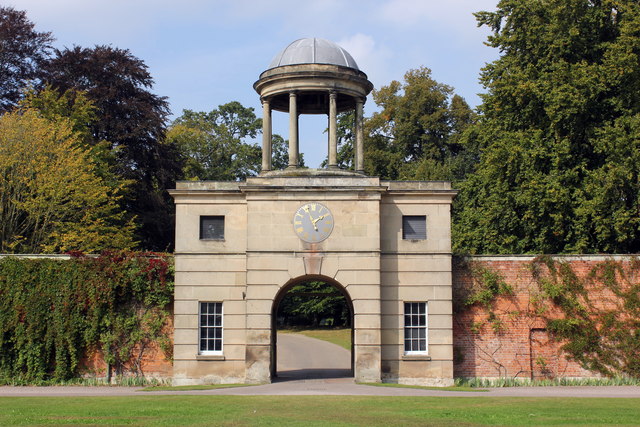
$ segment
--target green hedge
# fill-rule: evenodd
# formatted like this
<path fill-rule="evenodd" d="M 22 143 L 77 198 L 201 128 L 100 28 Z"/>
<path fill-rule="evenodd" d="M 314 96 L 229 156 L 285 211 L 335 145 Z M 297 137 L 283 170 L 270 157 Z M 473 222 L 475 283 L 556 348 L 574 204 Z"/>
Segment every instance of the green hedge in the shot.
<path fill-rule="evenodd" d="M 73 253 L 71 259 L 33 259 L 10 257 L 0 259 L 0 378 L 20 378 L 26 381 L 61 380 L 79 376 L 79 362 L 93 350 L 102 350 L 106 361 L 116 374 L 123 374 L 125 369 L 142 376 L 141 359 L 143 352 L 153 342 L 170 355 L 170 339 L 164 335 L 166 323 L 169 319 L 174 286 L 172 257 L 163 254 L 126 252 L 105 252 L 95 258 Z"/>

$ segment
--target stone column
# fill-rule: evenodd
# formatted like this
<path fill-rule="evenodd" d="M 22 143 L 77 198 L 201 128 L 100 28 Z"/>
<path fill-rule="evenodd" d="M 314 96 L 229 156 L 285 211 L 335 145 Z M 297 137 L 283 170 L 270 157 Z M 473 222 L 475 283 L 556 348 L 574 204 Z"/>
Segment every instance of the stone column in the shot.
<path fill-rule="evenodd" d="M 272 156 L 272 119 L 270 103 L 268 99 L 262 99 L 263 113 L 263 119 L 262 123 L 263 127 L 262 148 L 262 172 L 266 172 L 271 170 Z"/>
<path fill-rule="evenodd" d="M 355 170 L 360 173 L 364 173 L 364 153 L 363 140 L 364 136 L 363 123 L 363 110 L 364 100 L 360 98 L 356 99 L 355 122 Z"/>
<path fill-rule="evenodd" d="M 297 100 L 297 96 L 296 92 L 289 92 L 289 117 L 289 161 L 288 168 L 297 168 L 299 163 L 298 156 L 298 123 Z"/>
<path fill-rule="evenodd" d="M 328 157 L 328 169 L 338 169 L 337 162 L 337 92 L 331 91 L 329 97 L 329 119 L 328 136 L 329 140 Z"/>

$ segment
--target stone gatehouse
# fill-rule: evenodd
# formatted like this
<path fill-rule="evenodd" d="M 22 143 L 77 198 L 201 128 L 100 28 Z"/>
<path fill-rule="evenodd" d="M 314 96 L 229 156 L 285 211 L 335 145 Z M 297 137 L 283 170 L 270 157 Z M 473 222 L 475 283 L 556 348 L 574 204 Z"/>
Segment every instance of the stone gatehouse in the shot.
<path fill-rule="evenodd" d="M 352 369 L 357 382 L 383 381 L 427 385 L 449 385 L 453 382 L 452 281 L 450 207 L 456 192 L 448 182 L 403 182 L 385 181 L 363 174 L 363 106 L 373 86 L 346 50 L 324 39 L 303 39 L 294 42 L 278 54 L 253 86 L 261 97 L 263 108 L 262 173 L 241 182 L 179 182 L 172 192 L 176 206 L 174 355 L 173 376 L 175 384 L 200 383 L 269 382 L 275 373 L 277 354 L 275 316 L 278 302 L 292 286 L 313 279 L 324 281 L 343 293 L 352 309 L 353 340 Z M 328 167 L 324 169 L 299 168 L 298 116 L 302 114 L 326 114 L 328 118 Z M 271 118 L 274 110 L 289 114 L 289 166 L 283 170 L 271 169 Z M 355 111 L 354 172 L 337 168 L 337 113 Z"/>

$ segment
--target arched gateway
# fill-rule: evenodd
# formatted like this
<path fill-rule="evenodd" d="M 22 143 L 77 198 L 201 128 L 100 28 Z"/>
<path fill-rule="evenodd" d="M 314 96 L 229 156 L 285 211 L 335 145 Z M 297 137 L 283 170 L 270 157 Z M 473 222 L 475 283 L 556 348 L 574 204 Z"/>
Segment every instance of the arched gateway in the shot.
<path fill-rule="evenodd" d="M 452 384 L 453 368 L 451 290 L 450 205 L 455 193 L 448 182 L 388 182 L 364 175 L 362 107 L 372 86 L 350 55 L 334 43 L 319 39 L 301 39 L 284 48 L 254 85 L 263 103 L 263 146 L 262 173 L 243 182 L 179 182 L 171 192 L 176 204 L 174 379 L 175 384 L 199 383 L 270 382 L 275 355 L 273 339 L 273 306 L 286 288 L 303 277 L 318 277 L 337 284 L 347 292 L 353 308 L 353 368 L 356 381 L 443 385 Z M 328 169 L 299 169 L 298 114 L 326 114 L 328 118 Z M 337 168 L 336 114 L 347 110 L 355 110 L 355 172 Z M 271 117 L 273 110 L 290 113 L 289 166 L 284 170 L 271 170 Z"/>
<path fill-rule="evenodd" d="M 351 355 L 350 372 L 352 377 L 354 369 L 353 364 L 354 360 L 353 356 L 354 352 L 353 328 L 354 312 L 353 301 L 347 289 L 339 283 L 330 277 L 319 275 L 305 275 L 291 280 L 280 289 L 273 301 L 271 323 L 271 361 L 270 370 L 272 379 L 277 376 L 278 353 L 277 334 L 278 310 L 281 302 L 296 286 L 307 283 L 320 282 L 334 289 L 335 293 L 341 295 L 349 313 L 349 319 L 348 324 L 351 329 L 351 341 L 352 345 L 350 351 Z M 324 293 L 315 295 L 317 296 L 330 294 Z"/>

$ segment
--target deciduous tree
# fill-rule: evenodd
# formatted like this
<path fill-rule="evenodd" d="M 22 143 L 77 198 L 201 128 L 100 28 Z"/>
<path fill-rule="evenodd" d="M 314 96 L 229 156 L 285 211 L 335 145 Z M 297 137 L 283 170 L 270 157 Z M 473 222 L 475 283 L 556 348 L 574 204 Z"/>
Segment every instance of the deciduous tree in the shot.
<path fill-rule="evenodd" d="M 495 11 L 477 13 L 478 22 L 493 30 L 488 43 L 502 52 L 502 56 L 482 69 L 481 80 L 488 91 L 483 97 L 481 121 L 473 129 L 476 140 L 483 150 L 477 170 L 462 186 L 456 203 L 454 222 L 454 247 L 459 252 L 486 253 L 523 253 L 638 252 L 640 248 L 640 180 L 640 166 L 638 162 L 640 107 L 640 3 L 628 0 L 550 0 L 544 1 L 502 0 Z"/>
<path fill-rule="evenodd" d="M 0 6 L 0 114 L 13 108 L 21 97 L 21 93 L 26 86 L 40 76 L 41 66 L 48 58 L 51 51 L 51 44 L 54 40 L 49 32 L 36 32 L 33 23 L 27 19 L 25 12 L 16 10 L 10 7 Z"/>
<path fill-rule="evenodd" d="M 147 249 L 166 250 L 170 248 L 173 237 L 172 225 L 173 205 L 165 190 L 172 187 L 181 170 L 178 153 L 173 145 L 164 142 L 165 124 L 169 111 L 167 100 L 151 92 L 153 81 L 144 62 L 127 50 L 106 46 L 97 46 L 93 48 L 76 47 L 56 51 L 53 59 L 47 64 L 45 78 L 46 82 L 61 93 L 72 90 L 85 92 L 87 97 L 94 103 L 98 120 L 92 123 L 91 128 L 94 142 L 108 141 L 115 151 L 117 162 L 117 173 L 123 179 L 134 181 L 130 191 L 123 200 L 123 207 L 137 218 L 142 245 Z"/>
<path fill-rule="evenodd" d="M 241 180 L 258 173 L 261 165 L 261 152 L 260 147 L 250 140 L 258 135 L 262 125 L 261 119 L 257 118 L 252 108 L 243 107 L 237 100 L 220 106 L 210 112 L 195 112 L 191 110 L 185 110 L 179 118 L 175 120 L 167 135 L 167 140 L 176 145 L 186 160 L 183 172 L 185 179 L 202 180 Z M 275 154 L 280 153 L 279 147 L 285 142 L 276 135 L 275 141 L 276 145 Z"/>
<path fill-rule="evenodd" d="M 124 220 L 124 214 L 117 203 L 119 195 L 95 174 L 95 168 L 88 153 L 80 147 L 81 143 L 79 136 L 73 131 L 71 122 L 64 118 L 52 120 L 41 117 L 38 111 L 30 108 L 25 108 L 18 111 L 7 113 L 0 117 L 0 253 L 23 253 L 60 252 L 75 250 L 90 252 L 110 248 L 128 249 L 133 246 L 133 224 Z"/>
<path fill-rule="evenodd" d="M 461 135 L 474 119 L 474 114 L 463 99 L 454 93 L 451 87 L 437 82 L 431 76 L 431 70 L 425 67 L 406 72 L 403 83 L 395 81 L 373 92 L 373 99 L 382 110 L 373 114 L 365 123 L 365 169 L 367 173 L 389 179 L 454 179 L 459 177 L 459 171 L 467 169 L 458 163 L 467 159 L 461 156 L 465 148 L 460 142 Z"/>

